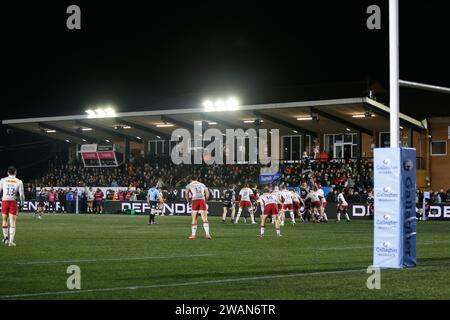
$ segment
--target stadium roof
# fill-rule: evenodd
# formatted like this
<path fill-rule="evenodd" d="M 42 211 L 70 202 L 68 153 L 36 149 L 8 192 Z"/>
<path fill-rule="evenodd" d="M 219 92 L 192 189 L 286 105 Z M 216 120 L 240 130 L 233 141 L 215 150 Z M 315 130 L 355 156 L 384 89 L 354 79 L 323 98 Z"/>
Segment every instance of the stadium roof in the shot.
<path fill-rule="evenodd" d="M 192 131 L 193 121 L 198 120 L 209 122 L 209 127 L 217 128 L 223 132 L 227 129 L 241 129 L 255 128 L 255 124 L 249 121 L 259 119 L 263 120 L 259 128 L 268 129 L 280 129 L 280 135 L 290 135 L 298 133 L 303 133 L 315 136 L 322 133 L 359 132 L 371 134 L 375 131 L 389 131 L 389 107 L 367 97 L 309 101 L 248 105 L 240 106 L 238 110 L 219 112 L 207 112 L 202 108 L 189 108 L 117 113 L 116 117 L 106 118 L 89 118 L 87 114 L 81 115 L 2 120 L 3 124 L 18 129 L 73 143 L 104 142 L 112 142 L 127 139 L 141 144 L 143 140 L 156 140 L 169 138 L 173 130 L 177 128 L 186 128 Z M 419 121 L 401 113 L 401 126 L 421 132 L 427 128 L 426 121 Z M 313 113 L 313 120 L 300 121 L 296 118 L 310 117 Z M 157 127 L 162 124 L 173 124 L 171 127 Z M 373 116 L 362 116 L 369 111 Z"/>

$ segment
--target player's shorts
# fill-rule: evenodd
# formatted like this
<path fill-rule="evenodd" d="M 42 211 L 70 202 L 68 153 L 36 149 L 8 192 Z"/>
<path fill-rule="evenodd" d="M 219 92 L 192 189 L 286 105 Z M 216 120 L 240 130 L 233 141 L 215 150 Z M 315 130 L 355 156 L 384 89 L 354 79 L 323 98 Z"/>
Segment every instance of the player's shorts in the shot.
<path fill-rule="evenodd" d="M 327 203 L 328 202 L 324 201 L 322 203 L 323 208 L 326 208 L 327 207 Z"/>
<path fill-rule="evenodd" d="M 275 204 L 267 204 L 264 209 L 264 215 L 273 216 L 279 215 L 278 214 L 278 206 Z"/>
<path fill-rule="evenodd" d="M 320 208 L 322 206 L 322 202 L 320 201 L 313 201 L 315 202 L 311 202 L 311 208 Z"/>
<path fill-rule="evenodd" d="M 283 207 L 282 205 L 283 210 L 287 210 L 292 211 L 293 208 L 293 204 L 283 204 Z"/>
<path fill-rule="evenodd" d="M 293 202 L 293 210 L 300 210 L 300 202 Z"/>
<path fill-rule="evenodd" d="M 207 209 L 207 205 L 205 200 L 201 199 L 197 200 L 193 200 L 192 203 L 192 211 L 206 211 Z"/>
<path fill-rule="evenodd" d="M 239 206 L 241 208 L 248 207 L 246 208 L 252 209 L 252 203 L 249 201 L 240 201 Z"/>
<path fill-rule="evenodd" d="M 278 210 L 282 210 L 282 204 L 277 204 Z"/>
<path fill-rule="evenodd" d="M 95 206 L 97 207 L 101 207 L 102 205 L 102 200 L 95 200 Z"/>
<path fill-rule="evenodd" d="M 226 201 L 224 202 L 223 203 L 223 207 L 226 208 L 231 208 L 233 207 L 233 203 L 231 202 Z"/>
<path fill-rule="evenodd" d="M 16 215 L 17 213 L 17 202 L 15 201 L 2 201 L 2 214 L 7 215 L 7 216 L 11 214 L 12 215 Z"/>
<path fill-rule="evenodd" d="M 157 201 L 149 201 L 150 208 L 153 209 L 157 209 L 158 205 Z"/>
<path fill-rule="evenodd" d="M 347 210 L 348 205 L 339 205 L 338 209 L 340 210 L 344 210 L 343 211 Z"/>

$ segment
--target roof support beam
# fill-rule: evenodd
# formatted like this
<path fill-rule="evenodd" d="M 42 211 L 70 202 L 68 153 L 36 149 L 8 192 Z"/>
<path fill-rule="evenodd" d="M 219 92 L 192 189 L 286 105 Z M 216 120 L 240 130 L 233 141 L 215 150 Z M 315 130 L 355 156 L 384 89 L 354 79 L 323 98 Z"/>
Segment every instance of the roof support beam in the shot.
<path fill-rule="evenodd" d="M 317 137 L 317 133 L 290 123 L 286 121 L 277 118 L 260 112 L 258 111 L 253 111 L 254 115 L 264 120 L 267 120 L 278 124 L 288 128 L 291 130 L 303 133 L 310 136 Z"/>
<path fill-rule="evenodd" d="M 190 124 L 186 122 L 175 119 L 174 118 L 162 115 L 161 118 L 162 121 L 168 122 L 176 125 L 182 128 L 188 129 L 189 130 L 193 130 L 194 128 L 194 123 Z"/>
<path fill-rule="evenodd" d="M 119 139 L 129 139 L 134 142 L 138 143 L 142 143 L 142 140 L 138 139 L 135 137 L 131 136 L 121 133 L 118 132 L 113 129 L 109 129 L 95 125 L 91 123 L 85 122 L 80 120 L 76 120 L 76 123 L 82 126 L 94 129 L 95 130 L 115 137 Z"/>
<path fill-rule="evenodd" d="M 119 118 L 116 118 L 116 123 L 127 126 L 146 133 L 149 133 L 157 137 L 160 137 L 167 140 L 170 139 L 170 135 L 168 135 L 162 132 L 133 122 Z"/>
<path fill-rule="evenodd" d="M 39 127 L 50 130 L 54 130 L 70 136 L 73 137 L 77 138 L 81 140 L 85 140 L 88 142 L 93 142 L 91 141 L 99 142 L 100 140 L 96 138 L 88 137 L 90 136 L 85 135 L 75 132 L 52 125 L 45 123 L 40 122 L 38 123 Z"/>
<path fill-rule="evenodd" d="M 237 127 L 238 126 L 237 123 L 232 123 L 222 119 L 222 118 L 213 115 L 213 112 L 209 113 L 203 113 L 202 115 L 203 119 L 207 119 L 204 121 L 211 121 L 216 122 L 226 128 L 233 129 Z"/>
<path fill-rule="evenodd" d="M 426 129 L 422 127 L 417 126 L 400 118 L 400 124 L 401 126 L 409 128 L 417 132 L 422 133 L 426 132 Z M 390 119 L 390 113 L 380 109 L 372 107 L 369 103 L 364 106 L 370 111 L 384 118 L 389 119 Z"/>
<path fill-rule="evenodd" d="M 370 130 L 364 127 L 358 125 L 346 120 L 336 116 L 323 111 L 319 110 L 315 108 L 310 108 L 310 109 L 312 113 L 316 113 L 321 116 L 328 119 L 344 125 L 349 128 L 353 128 L 353 129 L 367 134 L 371 136 L 373 135 L 373 134 L 372 130 Z"/>

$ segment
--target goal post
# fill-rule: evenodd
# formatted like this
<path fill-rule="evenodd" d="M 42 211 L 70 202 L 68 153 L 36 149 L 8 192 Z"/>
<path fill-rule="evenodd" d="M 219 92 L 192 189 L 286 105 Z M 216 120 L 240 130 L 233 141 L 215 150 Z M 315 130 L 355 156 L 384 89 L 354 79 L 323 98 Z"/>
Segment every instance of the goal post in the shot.
<path fill-rule="evenodd" d="M 416 149 L 400 148 L 399 99 L 399 37 L 398 14 L 398 0 L 389 0 L 389 38 L 390 84 L 390 148 L 377 148 L 374 152 L 374 196 L 375 200 L 374 207 L 374 238 L 373 261 L 374 266 L 386 268 L 416 267 L 416 215 L 415 211 L 416 175 Z"/>

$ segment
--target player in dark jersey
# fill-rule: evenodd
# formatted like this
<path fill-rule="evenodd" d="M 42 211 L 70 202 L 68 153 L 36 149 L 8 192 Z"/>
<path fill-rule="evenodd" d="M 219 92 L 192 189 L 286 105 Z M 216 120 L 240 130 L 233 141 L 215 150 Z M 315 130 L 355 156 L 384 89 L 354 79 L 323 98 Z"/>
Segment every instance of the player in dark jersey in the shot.
<path fill-rule="evenodd" d="M 233 186 L 230 185 L 227 190 L 226 189 L 223 193 L 223 209 L 222 222 L 226 224 L 226 217 L 228 210 L 229 208 L 231 212 L 231 221 L 233 224 L 235 217 L 235 201 L 236 195 Z"/>
<path fill-rule="evenodd" d="M 367 200 L 368 210 L 369 210 L 368 214 L 370 219 L 373 219 L 374 217 L 374 200 L 373 193 L 370 191 L 368 194 Z"/>
<path fill-rule="evenodd" d="M 257 184 L 254 184 L 252 188 L 251 188 L 253 192 L 254 196 L 255 197 L 251 199 L 252 204 L 254 209 L 254 214 L 256 218 L 256 214 L 258 211 L 259 209 L 259 213 L 260 211 L 262 216 L 262 214 L 261 210 L 260 205 L 258 200 L 260 196 L 260 190 L 258 190 L 258 188 Z"/>

